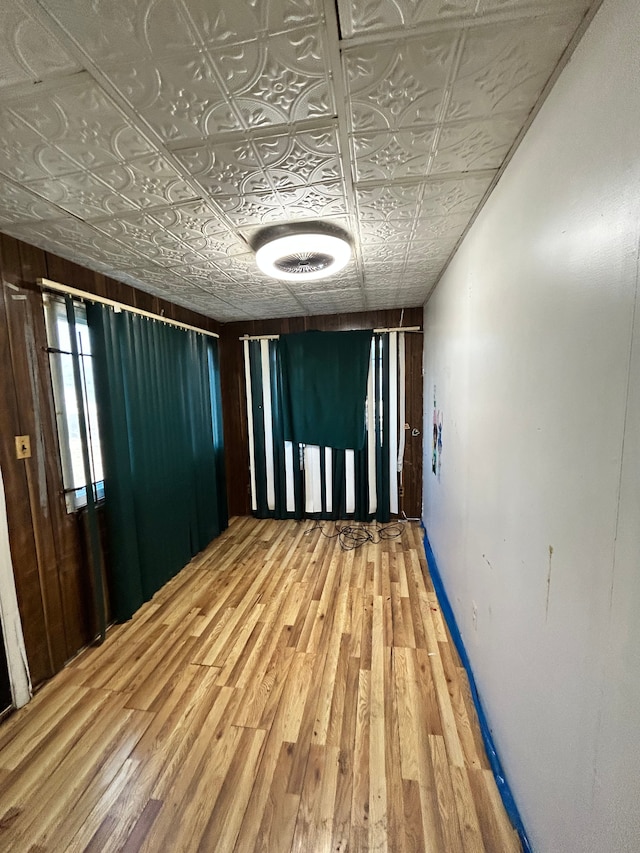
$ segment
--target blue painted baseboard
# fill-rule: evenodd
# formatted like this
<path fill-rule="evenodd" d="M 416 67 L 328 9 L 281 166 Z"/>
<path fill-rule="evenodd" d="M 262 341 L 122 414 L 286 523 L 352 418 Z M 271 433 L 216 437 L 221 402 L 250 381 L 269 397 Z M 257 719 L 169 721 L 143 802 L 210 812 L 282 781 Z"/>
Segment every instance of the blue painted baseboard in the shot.
<path fill-rule="evenodd" d="M 511 790 L 504 773 L 478 692 L 470 662 L 433 553 L 427 534 L 425 529 L 424 534 L 424 548 L 433 585 L 442 611 L 458 653 L 467 673 L 471 691 L 477 714 L 485 747 L 494 776 L 508 815 L 519 836 L 524 853 L 533 853 L 533 851 Z"/>

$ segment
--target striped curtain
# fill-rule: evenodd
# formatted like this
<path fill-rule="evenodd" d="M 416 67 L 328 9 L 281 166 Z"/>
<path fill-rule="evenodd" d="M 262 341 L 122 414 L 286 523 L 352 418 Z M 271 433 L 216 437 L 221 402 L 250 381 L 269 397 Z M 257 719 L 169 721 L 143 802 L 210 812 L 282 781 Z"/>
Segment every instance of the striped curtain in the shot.
<path fill-rule="evenodd" d="M 374 334 L 372 341 L 365 412 L 366 424 L 366 442 L 362 450 L 346 450 L 299 444 L 283 440 L 282 379 L 278 339 L 244 340 L 244 346 L 252 509 L 259 518 L 291 518 L 346 519 L 387 522 L 393 514 L 399 514 L 399 481 L 404 453 L 405 381 L 404 332 Z"/>

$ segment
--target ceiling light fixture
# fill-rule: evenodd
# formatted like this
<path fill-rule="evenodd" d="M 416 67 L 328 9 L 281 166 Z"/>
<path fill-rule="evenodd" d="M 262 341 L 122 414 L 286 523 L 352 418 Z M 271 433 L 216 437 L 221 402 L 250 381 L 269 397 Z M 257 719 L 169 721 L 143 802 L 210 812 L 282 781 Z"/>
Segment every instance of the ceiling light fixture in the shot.
<path fill-rule="evenodd" d="M 256 262 L 261 271 L 273 278 L 291 281 L 306 281 L 326 278 L 335 274 L 344 268 L 351 258 L 351 246 L 347 236 L 338 229 L 319 228 L 316 222 L 314 229 L 292 226 L 283 232 L 282 227 L 270 229 L 262 238 L 256 252 Z"/>

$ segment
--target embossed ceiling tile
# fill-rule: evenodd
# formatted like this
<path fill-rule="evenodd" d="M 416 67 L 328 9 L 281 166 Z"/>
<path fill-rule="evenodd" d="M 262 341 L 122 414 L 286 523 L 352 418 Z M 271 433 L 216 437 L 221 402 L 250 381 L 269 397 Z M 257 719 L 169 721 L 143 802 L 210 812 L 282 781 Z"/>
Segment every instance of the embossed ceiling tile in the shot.
<path fill-rule="evenodd" d="M 338 149 L 337 127 L 335 122 L 309 130 L 284 131 L 280 129 L 272 132 L 261 132 L 252 138 L 261 163 L 264 168 L 279 166 L 283 168 L 304 168 L 305 162 L 298 162 L 298 157 L 302 152 L 310 153 L 319 157 L 329 157 L 337 155 Z"/>
<path fill-rule="evenodd" d="M 421 186 L 417 184 L 407 185 L 397 184 L 384 186 L 357 188 L 357 202 L 360 221 L 380 221 L 401 220 L 405 222 L 408 228 L 415 217 L 416 209 L 420 198 Z"/>
<path fill-rule="evenodd" d="M 51 219 L 61 215 L 60 210 L 48 202 L 41 199 L 25 189 L 0 178 L 0 197 L 1 201 L 0 212 L 0 224 L 18 223 L 27 220 L 34 220 Z"/>
<path fill-rule="evenodd" d="M 93 233 L 95 234 L 88 236 L 85 242 L 77 245 L 78 250 L 83 252 L 94 260 L 106 263 L 113 269 L 117 269 L 123 267 L 129 267 L 133 261 L 140 261 L 140 256 L 134 255 L 127 249 L 119 244 L 115 241 L 110 240 L 102 235 Z"/>
<path fill-rule="evenodd" d="M 408 263 L 403 272 L 401 280 L 402 287 L 406 289 L 412 287 L 421 286 L 424 280 L 440 273 L 447 259 L 429 261 L 414 259 L 410 258 Z"/>
<path fill-rule="evenodd" d="M 200 312 L 213 317 L 219 321 L 224 323 L 231 322 L 245 321 L 249 319 L 255 319 L 236 307 L 215 305 L 207 311 L 201 309 Z"/>
<path fill-rule="evenodd" d="M 195 192 L 180 176 L 167 160 L 158 153 L 137 159 L 125 164 L 115 164 L 95 170 L 94 174 L 115 191 L 137 207 L 143 209 L 185 201 L 195 197 Z"/>
<path fill-rule="evenodd" d="M 320 28 L 308 28 L 281 35 L 229 47 L 215 52 L 216 64 L 236 107 L 241 114 L 246 127 L 251 128 L 281 124 L 334 115 L 334 108 L 329 69 L 325 58 L 328 54 Z"/>
<path fill-rule="evenodd" d="M 174 205 L 171 209 L 181 217 L 181 221 L 187 222 L 201 230 L 203 234 L 211 235 L 227 231 L 227 225 L 220 218 L 219 210 L 211 204 L 201 199 L 196 199 L 178 205 Z"/>
<path fill-rule="evenodd" d="M 242 310 L 242 316 L 237 319 L 245 319 L 248 317 L 257 319 L 265 317 L 274 318 L 284 317 L 296 315 L 300 316 L 300 303 L 293 298 L 284 295 L 280 295 L 276 298 L 267 300 L 243 295 L 239 303 L 238 311 Z"/>
<path fill-rule="evenodd" d="M 55 149 L 35 131 L 23 123 L 17 116 L 13 115 L 8 108 L 0 110 L 0 173 L 21 182 L 69 173 L 78 170 L 77 164 Z"/>
<path fill-rule="evenodd" d="M 438 217 L 418 221 L 413 240 L 410 244 L 410 253 L 417 257 L 436 257 L 440 259 L 448 256 L 454 243 L 468 225 L 469 217 L 465 215 L 446 217 Z"/>
<path fill-rule="evenodd" d="M 172 269 L 176 266 L 181 266 L 190 263 L 194 253 L 179 242 L 171 240 L 171 235 L 157 234 L 155 241 L 159 250 L 155 258 L 156 263 L 160 264 L 168 269 Z M 147 253 L 145 246 L 144 254 L 146 257 Z"/>
<path fill-rule="evenodd" d="M 269 2 L 235 2 L 224 4 L 213 4 L 208 0 L 189 0 L 186 4 L 191 18 L 195 25 L 199 36 L 205 43 L 219 46 L 254 39 L 256 35 L 265 31 L 279 32 L 305 26 L 319 22 L 322 18 L 322 8 L 320 0 L 269 0 Z"/>
<path fill-rule="evenodd" d="M 265 282 L 274 280 L 260 273 L 256 265 L 254 252 L 245 252 L 230 258 L 216 260 L 216 265 L 225 273 L 235 278 L 239 277 L 253 277 Z"/>
<path fill-rule="evenodd" d="M 176 223 L 159 229 L 154 236 L 154 242 L 161 247 L 165 256 L 175 262 L 175 264 L 192 263 L 196 260 L 201 263 L 203 259 L 203 252 L 207 246 L 207 238 L 197 232 L 181 224 Z"/>
<path fill-rule="evenodd" d="M 324 295 L 310 296 L 303 296 L 300 301 L 304 304 L 309 314 L 321 315 L 326 314 L 349 313 L 363 311 L 366 307 L 364 298 L 361 293 L 347 294 L 342 294 L 339 292 L 331 292 Z"/>
<path fill-rule="evenodd" d="M 423 198 L 419 211 L 419 218 L 428 217 L 461 214 L 467 213 L 469 216 L 476 208 L 483 197 L 491 182 L 492 174 L 485 177 L 468 177 L 457 180 L 430 180 L 425 183 Z"/>
<path fill-rule="evenodd" d="M 438 145 L 438 149 L 431 168 L 431 174 L 448 172 L 498 168 L 512 145 L 526 118 L 523 114 L 515 116 L 497 116 L 490 120 L 445 124 L 441 129 Z"/>
<path fill-rule="evenodd" d="M 177 210 L 173 209 L 157 213 L 155 210 L 152 214 L 154 221 L 158 223 L 164 244 L 172 249 L 180 252 L 180 257 L 184 256 L 182 250 L 175 244 L 180 243 L 186 246 L 197 256 L 207 247 L 207 238 L 201 230 L 201 223 L 186 216 L 181 216 Z"/>
<path fill-rule="evenodd" d="M 392 264 L 377 263 L 364 265 L 363 278 L 365 285 L 368 286 L 372 282 L 377 282 L 379 286 L 384 286 L 386 281 L 389 284 L 397 280 L 402 273 L 403 267 L 403 261 Z"/>
<path fill-rule="evenodd" d="M 217 202 L 234 224 L 239 226 L 265 224 L 288 220 L 288 216 L 280 204 L 276 193 L 269 193 L 265 194 L 256 194 L 249 196 L 237 196 L 223 197 L 216 199 Z"/>
<path fill-rule="evenodd" d="M 172 300 L 179 294 L 184 298 L 196 298 L 201 295 L 201 291 L 195 284 L 185 280 L 177 273 L 175 268 L 165 269 L 159 266 L 155 268 L 148 267 L 138 270 L 127 271 L 129 275 L 136 278 L 143 290 L 150 292 L 162 298 Z"/>
<path fill-rule="evenodd" d="M 407 130 L 403 131 L 362 134 L 351 137 L 356 169 L 357 181 L 373 180 L 388 180 L 407 177 L 426 176 L 428 168 L 435 135 L 435 128 L 417 131 Z"/>
<path fill-rule="evenodd" d="M 255 319 L 255 316 L 245 311 L 235 303 L 228 302 L 224 300 L 218 300 L 215 296 L 207 297 L 199 303 L 185 303 L 185 307 L 189 307 L 193 306 L 192 310 L 196 310 L 205 315 L 213 317 L 220 322 L 233 322 L 252 319 Z"/>
<path fill-rule="evenodd" d="M 188 138 L 203 137 L 239 129 L 239 122 L 222 93 L 208 57 L 201 52 L 194 50 L 177 56 L 158 60 L 146 60 L 118 65 L 106 70 L 107 76 L 123 97 L 164 140 L 170 142 Z"/>
<path fill-rule="evenodd" d="M 294 134 L 263 137 L 253 141 L 266 173 L 275 189 L 281 190 L 306 184 L 334 182 L 343 178 L 341 163 L 338 154 L 337 134 L 334 126 L 306 132 L 299 132 Z"/>
<path fill-rule="evenodd" d="M 368 246 L 366 252 L 363 257 L 363 262 L 365 270 L 369 270 L 373 265 L 394 267 L 399 264 L 403 263 L 410 242 L 390 242 L 388 243 L 379 243 Z"/>
<path fill-rule="evenodd" d="M 200 263 L 213 263 L 218 264 L 229 259 L 233 259 L 238 255 L 246 252 L 247 248 L 232 232 L 220 232 L 210 235 L 204 235 L 204 239 L 194 242 L 194 249 L 197 244 L 197 253 L 201 259 Z"/>
<path fill-rule="evenodd" d="M 194 262 L 200 264 L 216 255 L 227 256 L 238 251 L 246 251 L 246 247 L 239 248 L 238 239 L 220 220 L 217 211 L 205 202 L 198 200 L 168 208 L 152 210 L 150 214 L 150 221 L 154 223 L 174 240 L 178 240 L 191 250 Z M 189 256 L 183 255 L 186 264 Z"/>
<path fill-rule="evenodd" d="M 98 85 L 87 76 L 83 76 L 80 82 L 24 98 L 18 104 L 12 104 L 11 110 L 64 154 L 72 158 L 83 168 L 94 168 L 120 160 L 127 160 L 152 152 L 152 146 L 129 122 L 124 115 Z"/>
<path fill-rule="evenodd" d="M 225 281 L 227 277 L 211 262 L 203 266 L 198 266 L 193 264 L 183 265 L 177 265 L 171 268 L 173 274 L 181 277 L 184 281 L 192 284 L 196 284 L 201 287 L 212 287 L 216 279 Z"/>
<path fill-rule="evenodd" d="M 405 222 L 399 221 L 368 221 L 361 222 L 359 227 L 361 240 L 365 247 L 371 244 L 376 244 L 381 241 L 398 242 L 406 243 L 411 234 L 411 226 Z"/>
<path fill-rule="evenodd" d="M 438 120 L 454 54 L 454 49 L 458 36 L 455 32 L 447 31 L 397 43 L 367 45 L 346 50 L 344 54 L 352 109 L 351 123 L 354 131 L 363 133 L 376 128 L 394 129 L 421 124 L 435 124 Z"/>
<path fill-rule="evenodd" d="M 198 181 L 205 191 L 214 197 L 218 195 L 250 194 L 254 192 L 265 192 L 271 189 L 269 182 L 259 167 L 259 162 L 252 145 L 249 140 L 239 140 L 232 142 L 225 142 L 217 140 L 196 147 L 176 150 L 173 154 Z"/>
<path fill-rule="evenodd" d="M 369 310 L 375 311 L 390 310 L 400 307 L 404 307 L 398 302 L 395 291 L 383 290 L 379 290 L 370 295 L 367 291 L 367 302 Z"/>
<path fill-rule="evenodd" d="M 244 295 L 261 298 L 275 298 L 280 291 L 280 287 L 269 288 L 265 282 L 264 278 L 253 276 L 239 275 L 241 274 L 232 275 L 225 273 L 221 273 L 219 278 L 210 281 L 205 289 L 218 293 L 222 282 L 232 301 L 241 302 Z M 282 292 L 288 296 L 288 291 L 282 290 Z M 273 283 L 273 279 L 268 280 Z"/>
<path fill-rule="evenodd" d="M 415 232 L 415 241 L 413 245 L 418 245 L 421 241 L 433 245 L 452 245 L 446 241 L 456 241 L 467 226 L 470 218 L 469 214 L 459 214 L 450 216 L 436 216 L 423 219 L 417 222 Z"/>
<path fill-rule="evenodd" d="M 199 249 L 199 253 L 203 258 L 213 260 L 218 264 L 228 259 L 232 260 L 239 255 L 246 253 L 247 247 L 245 243 L 241 240 L 232 232 L 217 232 L 210 235 L 205 235 L 205 244 Z"/>
<path fill-rule="evenodd" d="M 472 17 L 478 0 L 338 0 L 338 5 L 343 33 L 347 37 L 357 34 L 377 31 L 383 29 L 407 26 L 454 17 Z"/>
<path fill-rule="evenodd" d="M 21 233 L 16 232 L 15 236 L 46 249 L 56 252 L 94 269 L 96 263 L 131 265 L 131 253 L 124 247 L 98 233 L 90 226 L 72 217 L 67 218 L 33 223 L 19 227 Z"/>
<path fill-rule="evenodd" d="M 51 220 L 41 221 L 30 226 L 34 231 L 50 239 L 68 243 L 72 245 L 79 243 L 91 242 L 96 236 L 95 230 L 89 225 L 72 216 L 64 216 Z"/>
<path fill-rule="evenodd" d="M 337 277 L 327 279 L 327 287 L 334 287 L 337 289 L 344 288 L 353 291 L 357 290 L 361 291 L 362 285 L 362 276 L 357 270 L 354 261 L 345 269 L 344 274 L 340 273 Z"/>
<path fill-rule="evenodd" d="M 374 294 L 379 291 L 383 291 L 396 290 L 400 277 L 400 273 L 395 273 L 391 274 L 387 271 L 386 277 L 383 272 L 366 273 L 364 281 L 365 283 L 365 292 L 368 298 L 370 294 Z"/>
<path fill-rule="evenodd" d="M 40 24 L 34 20 L 18 5 L 5 2 L 0 5 L 0 88 L 24 82 L 39 82 L 52 76 L 60 76 L 78 71 L 80 67 L 72 57 L 67 54 L 60 43 Z"/>
<path fill-rule="evenodd" d="M 72 3 L 65 0 L 41 0 L 42 3 L 62 27 L 92 59 L 102 62 L 113 62 L 125 59 L 138 59 L 141 55 L 169 53 L 192 45 L 194 41 L 179 4 L 171 0 L 77 0 Z"/>
<path fill-rule="evenodd" d="M 467 118 L 490 117 L 501 112 L 514 111 L 528 112 L 533 106 L 578 24 L 575 20 L 547 15 L 516 22 L 493 24 L 472 29 L 467 32 L 460 66 L 452 88 L 447 120 Z"/>
<path fill-rule="evenodd" d="M 197 201 L 193 204 L 186 206 L 177 206 L 151 212 L 151 218 L 164 230 L 170 233 L 174 238 L 182 241 L 197 251 L 206 243 L 207 234 L 206 230 L 210 223 L 214 223 L 214 231 L 218 231 L 220 223 L 214 211 L 201 201 Z"/>
<path fill-rule="evenodd" d="M 345 303 L 351 301 L 357 301 L 358 303 L 362 301 L 362 290 L 359 285 L 355 287 L 336 286 L 332 287 L 329 281 L 324 289 L 318 289 L 316 284 L 316 290 L 307 290 L 296 292 L 296 296 L 303 301 L 313 300 L 319 303 L 332 301 Z"/>
<path fill-rule="evenodd" d="M 83 220 L 89 220 L 110 215 L 118 215 L 134 209 L 134 205 L 116 193 L 91 174 L 87 172 L 78 172 L 66 176 L 62 179 L 48 179 L 30 182 L 28 186 L 33 192 L 50 201 L 62 209 Z"/>
<path fill-rule="evenodd" d="M 460 236 L 459 233 L 451 232 L 450 236 L 443 235 L 440 239 L 415 243 L 411 245 L 406 257 L 406 270 L 416 269 L 434 269 L 441 268 L 450 256 L 452 250 Z"/>
<path fill-rule="evenodd" d="M 286 221 L 293 219 L 320 218 L 334 217 L 347 213 L 347 207 L 344 186 L 342 182 L 335 182 L 324 184 L 317 184 L 310 186 L 303 186 L 295 189 L 278 192 L 276 197 L 285 211 Z"/>
<path fill-rule="evenodd" d="M 214 293 L 229 298 L 234 297 L 233 301 L 240 303 L 246 298 L 266 300 L 275 300 L 280 298 L 291 299 L 291 295 L 288 289 L 284 287 L 282 283 L 273 279 L 251 280 L 237 280 L 218 273 L 218 277 L 210 279 L 205 288 L 205 293 Z"/>
<path fill-rule="evenodd" d="M 116 240 L 131 250 L 142 254 L 146 257 L 153 260 L 162 259 L 162 250 L 154 242 L 154 237 L 158 231 L 158 225 L 146 214 L 137 213 L 133 216 L 123 217 L 95 221 L 92 225 L 100 232 Z"/>
<path fill-rule="evenodd" d="M 478 14 L 481 15 L 494 12 L 518 12 L 521 10 L 528 11 L 534 6 L 540 7 L 541 11 L 545 11 L 549 9 L 550 4 L 544 0 L 479 0 L 479 5 Z M 564 7 L 573 6 L 579 14 L 584 14 L 592 4 L 593 0 L 568 0 Z"/>

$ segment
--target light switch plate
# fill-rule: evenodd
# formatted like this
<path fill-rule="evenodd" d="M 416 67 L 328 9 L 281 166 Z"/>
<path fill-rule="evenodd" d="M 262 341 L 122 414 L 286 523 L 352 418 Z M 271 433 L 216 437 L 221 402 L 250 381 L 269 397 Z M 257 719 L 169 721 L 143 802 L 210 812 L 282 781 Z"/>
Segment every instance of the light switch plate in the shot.
<path fill-rule="evenodd" d="M 31 458 L 30 436 L 28 435 L 15 436 L 16 454 L 16 458 L 18 459 Z"/>

